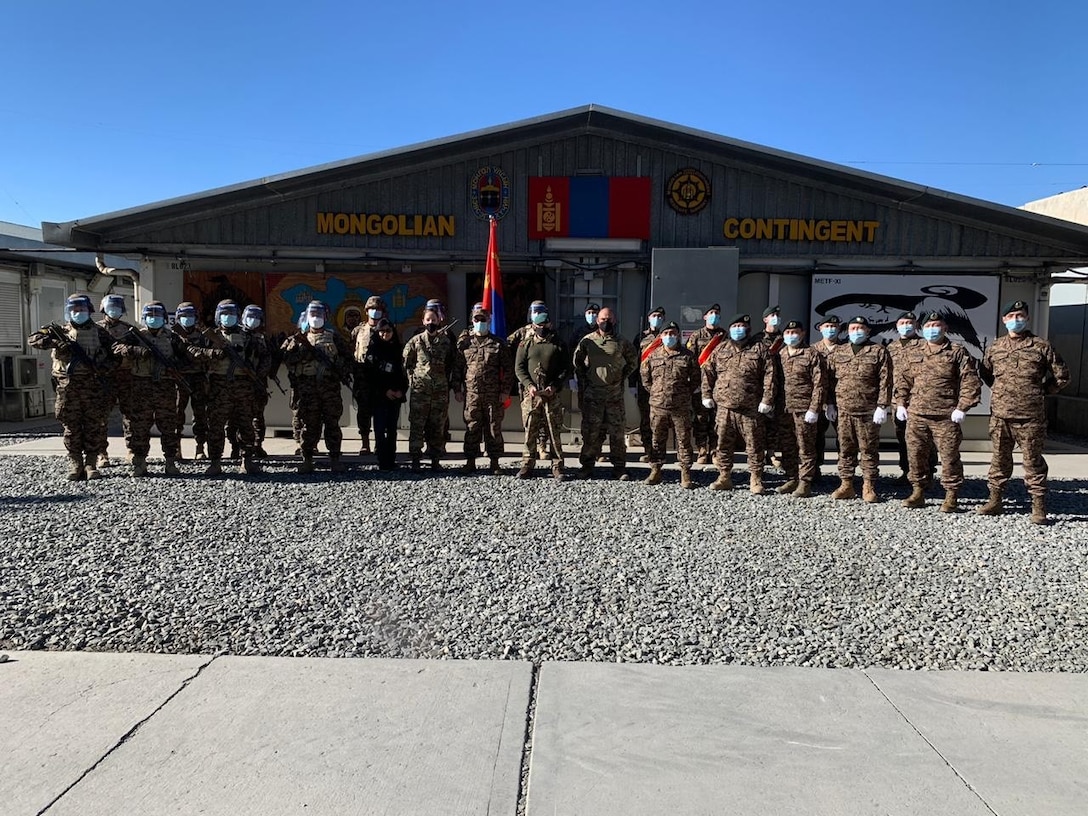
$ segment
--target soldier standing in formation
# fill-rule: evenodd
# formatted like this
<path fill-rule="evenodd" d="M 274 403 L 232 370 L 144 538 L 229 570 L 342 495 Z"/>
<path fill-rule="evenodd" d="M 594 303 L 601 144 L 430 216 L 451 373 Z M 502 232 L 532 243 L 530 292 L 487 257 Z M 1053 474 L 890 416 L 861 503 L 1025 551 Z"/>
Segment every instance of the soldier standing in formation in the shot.
<path fill-rule="evenodd" d="M 517 353 L 524 340 L 535 334 L 537 326 L 536 320 L 542 317 L 550 319 L 547 305 L 544 301 L 534 300 L 530 306 L 527 318 L 527 324 L 518 328 L 508 336 L 507 341 L 511 362 L 515 364 Z M 527 426 L 528 420 L 527 411 L 532 407 L 532 402 L 525 399 L 524 389 L 515 372 L 512 382 L 511 395 L 518 393 L 523 428 Z M 546 450 L 551 447 L 547 429 L 539 424 L 537 426 L 542 435 L 538 442 L 538 446 Z"/>
<path fill-rule="evenodd" d="M 896 323 L 898 338 L 890 341 L 886 345 L 896 377 L 905 364 L 905 357 L 907 352 L 915 349 L 921 342 L 917 330 L 917 315 L 911 311 L 905 311 L 898 316 Z M 905 413 L 901 419 L 899 407 L 897 408 L 894 421 L 898 452 L 898 462 L 901 472 L 898 483 L 905 484 L 910 482 L 908 451 L 906 436 L 906 422 Z"/>
<path fill-rule="evenodd" d="M 1032 501 L 1031 521 L 1039 525 L 1047 522 L 1046 500 L 1048 467 L 1042 453 L 1046 433 L 1044 396 L 1057 393 L 1070 382 L 1070 373 L 1068 367 L 1049 342 L 1036 336 L 1028 329 L 1029 313 L 1027 304 L 1022 299 L 1006 304 L 1002 310 L 1002 320 L 1007 333 L 986 350 L 980 369 L 982 379 L 992 390 L 989 432 L 992 445 L 992 460 L 988 475 L 989 500 L 976 511 L 983 515 L 997 515 L 1003 511 L 1003 493 L 1012 473 L 1012 450 L 1018 444 L 1022 452 L 1025 484 Z"/>
<path fill-rule="evenodd" d="M 769 359 L 768 346 L 750 337 L 750 315 L 737 313 L 728 325 L 729 339 L 717 345 L 710 357 L 702 367 L 702 404 L 709 410 L 716 409 L 716 454 L 719 476 L 711 486 L 711 490 L 733 490 L 732 475 L 737 440 L 743 438 L 746 447 L 750 477 L 749 489 L 752 494 L 763 494 L 764 453 L 765 449 L 763 417 L 772 413 L 775 396 L 775 371 Z"/>
<path fill-rule="evenodd" d="M 404 346 L 403 359 L 411 390 L 409 398 L 409 451 L 412 461 L 412 470 L 418 472 L 421 468 L 422 449 L 426 441 L 433 471 L 440 469 L 440 457 L 445 445 L 444 429 L 449 409 L 449 395 L 454 366 L 454 344 L 446 331 L 440 331 L 440 319 L 436 309 L 424 309 L 422 320 L 424 330 L 412 336 Z"/>
<path fill-rule="evenodd" d="M 522 393 L 522 414 L 525 431 L 522 465 L 517 474 L 518 478 L 527 478 L 533 475 L 537 458 L 550 455 L 553 477 L 557 480 L 564 480 L 564 456 L 561 439 L 562 421 L 562 406 L 559 395 L 571 372 L 569 350 L 553 329 L 546 304 L 541 303 L 543 309 L 538 309 L 531 314 L 533 330 L 517 347 L 514 368 Z"/>
<path fill-rule="evenodd" d="M 176 416 L 179 439 L 183 432 L 186 420 L 186 410 L 191 402 L 193 414 L 192 431 L 196 446 L 194 460 L 206 460 L 206 450 L 208 410 L 208 382 L 203 363 L 187 356 L 179 363 L 186 385 L 177 389 Z M 207 346 L 204 336 L 204 327 L 200 326 L 197 309 L 193 303 L 185 301 L 178 304 L 175 314 L 175 323 L 171 329 L 184 345 Z M 181 456 L 179 449 L 179 461 L 185 461 Z"/>
<path fill-rule="evenodd" d="M 826 376 L 825 393 L 825 400 L 829 401 L 834 399 L 834 387 L 833 376 L 828 363 L 829 356 L 840 343 L 839 334 L 841 322 L 837 315 L 832 314 L 825 317 L 823 321 L 817 325 L 821 337 L 811 347 L 822 357 L 825 367 Z M 821 412 L 817 421 L 816 434 L 816 470 L 813 478 L 820 478 L 820 468 L 826 453 L 826 437 L 828 429 L 834 425 L 837 437 L 837 424 L 830 420 L 825 405 L 825 410 Z"/>
<path fill-rule="evenodd" d="M 497 475 L 500 471 L 500 458 L 504 451 L 502 424 L 505 407 L 509 406 L 511 384 L 513 377 L 512 362 L 506 341 L 490 333 L 490 312 L 480 304 L 476 304 L 471 312 L 472 329 L 462 334 L 458 339 L 454 361 L 453 382 L 458 401 L 463 400 L 465 425 L 464 448 L 466 460 L 463 470 L 467 473 L 475 472 L 477 459 L 481 452 L 481 440 L 490 462 L 490 472 Z"/>
<path fill-rule="evenodd" d="M 588 334 L 596 330 L 597 323 L 597 319 L 600 309 L 600 305 L 596 303 L 589 303 L 584 312 L 584 322 L 580 325 L 576 326 L 573 332 L 568 346 L 572 351 L 577 348 L 578 343 Z M 573 385 L 571 387 L 573 391 L 577 387 Z"/>
<path fill-rule="evenodd" d="M 634 389 L 639 415 L 639 426 L 640 442 L 645 452 L 639 461 L 650 462 L 653 451 L 653 433 L 651 425 L 650 396 L 646 386 L 641 377 L 641 365 L 631 377 L 629 384 Z M 645 357 L 648 348 L 653 344 L 655 349 L 662 344 L 658 341 L 667 312 L 659 305 L 647 314 L 647 328 L 641 331 L 634 339 L 633 344 L 639 356 L 640 363 Z"/>
<path fill-rule="evenodd" d="M 779 353 L 784 387 L 782 432 L 780 436 L 783 469 L 788 480 L 775 491 L 780 494 L 791 493 L 795 498 L 811 497 L 811 485 L 817 473 L 816 442 L 817 422 L 826 400 L 826 364 L 824 358 L 814 347 L 804 345 L 805 331 L 804 324 L 799 321 L 789 321 L 782 331 L 783 345 Z"/>
<path fill-rule="evenodd" d="M 359 374 L 367 356 L 367 348 L 377 324 L 384 319 L 391 323 L 387 304 L 380 296 L 372 295 L 365 302 L 366 319 L 352 329 L 351 338 L 355 364 L 353 368 L 354 373 Z M 356 375 L 353 385 L 353 395 L 357 408 L 357 421 L 358 429 L 361 439 L 359 455 L 367 455 L 371 454 L 370 441 L 370 434 L 372 422 L 372 409 L 368 400 L 373 391 L 366 388 L 362 378 Z M 399 341 L 394 327 L 394 337 Z"/>
<path fill-rule="evenodd" d="M 337 473 L 346 470 L 341 458 L 342 434 L 340 422 L 343 411 L 342 385 L 350 381 L 351 349 L 336 330 L 328 327 L 329 311 L 325 303 L 315 300 L 308 304 L 304 313 L 305 328 L 285 340 L 283 347 L 284 363 L 293 373 L 297 391 L 298 414 L 302 425 L 302 461 L 297 468 L 299 473 L 312 473 L 314 469 L 314 456 L 323 428 L 325 441 L 329 454 L 331 471 Z"/>
<path fill-rule="evenodd" d="M 693 442 L 697 452 L 696 464 L 705 465 L 710 463 L 711 452 L 716 446 L 715 434 L 716 416 L 714 407 L 707 407 L 706 401 L 697 390 L 692 394 L 693 414 Z M 703 315 L 704 326 L 689 336 L 686 346 L 695 356 L 700 366 L 706 363 L 715 348 L 725 337 L 724 329 L 720 325 L 721 316 L 719 304 L 715 303 L 710 306 Z"/>
<path fill-rule="evenodd" d="M 274 369 L 278 368 L 280 352 L 268 339 L 264 331 L 264 310 L 255 304 L 249 304 L 243 311 L 241 321 L 242 331 L 251 336 L 258 349 L 257 354 L 262 358 L 268 357 L 269 364 L 266 370 L 266 380 L 257 383 L 253 406 L 254 414 L 251 420 L 254 433 L 255 444 L 253 454 L 257 457 L 266 457 L 267 453 L 262 446 L 266 436 L 265 410 L 269 401 L 268 379 L 274 374 Z M 231 459 L 238 459 L 240 455 L 236 426 L 228 424 L 226 431 L 227 438 L 231 446 Z"/>
<path fill-rule="evenodd" d="M 981 385 L 975 360 L 962 345 L 951 343 L 946 336 L 946 324 L 937 312 L 922 316 L 923 339 L 900 354 L 894 368 L 897 415 L 905 416 L 909 474 L 913 487 L 912 493 L 903 503 L 904 507 L 917 508 L 925 506 L 925 489 L 930 479 L 930 449 L 935 443 L 942 463 L 941 482 L 946 492 L 940 511 L 948 514 L 958 509 L 957 497 L 964 480 L 960 451 L 962 440 L 962 423 L 968 411 L 980 402 Z"/>
<path fill-rule="evenodd" d="M 113 337 L 103 328 L 91 320 L 93 306 L 89 296 L 76 294 L 67 298 L 64 311 L 65 325 L 45 327 L 30 336 L 27 341 L 32 348 L 51 350 L 53 383 L 56 391 L 55 412 L 63 427 L 63 440 L 69 463 L 68 481 L 100 478 L 97 466 L 99 455 L 106 445 L 106 415 L 112 403 L 107 392 L 109 369 L 118 362 L 112 353 Z"/>
<path fill-rule="evenodd" d="M 829 368 L 833 375 L 835 385 L 834 400 L 827 408 L 829 421 L 838 421 L 839 465 L 840 486 L 832 494 L 833 499 L 850 499 L 856 497 L 854 478 L 860 456 L 863 479 L 863 501 L 873 504 L 879 500 L 876 488 L 879 475 L 879 426 L 885 422 L 892 397 L 892 374 L 890 356 L 885 348 L 870 341 L 870 324 L 866 317 L 856 316 L 848 325 L 849 341 L 836 348 L 828 357 Z"/>
<path fill-rule="evenodd" d="M 617 325 L 611 309 L 606 307 L 598 313 L 596 330 L 582 338 L 572 356 L 581 396 L 583 443 L 579 459 L 581 466 L 580 475 L 584 478 L 591 478 L 594 464 L 600 454 L 605 436 L 609 437 L 609 452 L 615 478 L 627 481 L 626 463 L 624 385 L 638 364 L 636 351 L 631 343 L 617 334 Z"/>
<path fill-rule="evenodd" d="M 781 307 L 776 305 L 766 307 L 762 314 L 764 329 L 755 335 L 754 340 L 766 346 L 769 360 L 774 369 L 776 400 L 771 414 L 763 416 L 765 453 L 764 462 L 768 466 L 774 462 L 774 453 L 781 449 L 780 434 L 790 431 L 784 424 L 788 421 L 784 415 L 783 390 L 783 375 L 779 353 L 783 343 Z"/>
<path fill-rule="evenodd" d="M 122 422 L 123 436 L 128 457 L 132 457 L 130 420 L 131 412 L 131 362 L 123 358 L 109 375 L 109 385 L 106 395 L 108 403 L 104 410 L 104 424 L 108 424 L 109 416 L 115 403 L 118 407 Z M 108 332 L 114 341 L 118 340 L 134 327 L 123 319 L 127 311 L 123 297 L 115 294 L 107 294 L 101 299 L 100 307 L 104 317 L 97 323 Z M 108 453 L 108 435 L 105 428 L 102 436 L 103 446 L 98 453 L 97 464 L 99 469 L 110 465 Z"/>
<path fill-rule="evenodd" d="M 669 322 L 660 333 L 661 344 L 644 351 L 640 366 L 640 381 L 648 392 L 652 440 L 650 452 L 651 472 L 645 480 L 646 484 L 652 485 L 660 483 L 670 431 L 675 434 L 677 445 L 677 458 L 681 474 L 680 486 L 685 489 L 692 489 L 691 469 L 694 459 L 692 440 L 692 395 L 701 385 L 700 369 L 694 353 L 680 343 L 680 331 L 676 322 Z"/>

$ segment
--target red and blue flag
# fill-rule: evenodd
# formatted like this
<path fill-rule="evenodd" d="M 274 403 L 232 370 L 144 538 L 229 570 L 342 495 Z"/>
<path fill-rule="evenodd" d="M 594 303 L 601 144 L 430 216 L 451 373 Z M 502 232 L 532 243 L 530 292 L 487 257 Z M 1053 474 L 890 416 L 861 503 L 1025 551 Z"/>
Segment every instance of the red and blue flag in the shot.
<path fill-rule="evenodd" d="M 491 319 L 490 329 L 493 334 L 505 339 L 507 337 L 501 271 L 497 250 L 497 220 L 493 215 L 490 219 L 490 230 L 485 271 L 482 301 L 484 308 L 488 309 Z"/>
<path fill-rule="evenodd" d="M 650 239 L 651 181 L 649 177 L 574 176 L 570 177 L 530 177 L 529 182 L 529 239 L 562 238 L 601 238 Z"/>

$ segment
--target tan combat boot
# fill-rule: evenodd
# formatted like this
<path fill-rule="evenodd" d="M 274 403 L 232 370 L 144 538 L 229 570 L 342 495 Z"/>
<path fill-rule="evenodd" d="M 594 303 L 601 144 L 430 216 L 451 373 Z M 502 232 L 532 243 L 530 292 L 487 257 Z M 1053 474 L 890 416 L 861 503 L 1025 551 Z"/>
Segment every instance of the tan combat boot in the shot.
<path fill-rule="evenodd" d="M 644 480 L 644 484 L 649 485 L 655 485 L 660 483 L 662 479 L 662 465 L 654 463 L 651 467 L 649 474 Z"/>
<path fill-rule="evenodd" d="M 798 486 L 791 495 L 798 498 L 808 498 L 812 496 L 811 487 L 811 483 L 808 481 L 801 481 Z"/>
<path fill-rule="evenodd" d="M 749 489 L 751 494 L 755 495 L 759 495 L 764 493 L 763 475 L 760 473 L 751 472 L 750 475 L 750 480 Z"/>
<path fill-rule="evenodd" d="M 710 463 L 710 456 L 706 448 L 699 448 L 698 455 L 695 464 L 702 466 L 706 465 Z"/>
<path fill-rule="evenodd" d="M 775 492 L 779 494 L 791 494 L 795 492 L 799 485 L 799 481 L 795 478 L 791 478 L 784 484 L 775 489 Z"/>
<path fill-rule="evenodd" d="M 863 479 L 863 489 L 862 494 L 863 500 L 867 503 L 876 503 L 880 501 L 876 490 L 875 480 L 867 479 Z"/>
<path fill-rule="evenodd" d="M 536 464 L 535 460 L 524 460 L 516 475 L 516 478 L 525 479 L 532 477 L 535 469 Z"/>
<path fill-rule="evenodd" d="M 909 497 L 903 500 L 902 507 L 915 509 L 924 507 L 926 505 L 924 488 L 919 484 L 913 486 L 912 492 Z"/>
<path fill-rule="evenodd" d="M 681 468 L 680 481 L 680 487 L 683 489 L 693 489 L 695 486 L 692 480 L 690 468 Z"/>
<path fill-rule="evenodd" d="M 138 478 L 144 477 L 148 475 L 146 457 L 141 455 L 133 455 L 132 461 L 133 473 L 133 477 Z"/>
<path fill-rule="evenodd" d="M 1001 515 L 1003 511 L 1002 492 L 1001 488 L 990 487 L 989 496 L 989 500 L 983 505 L 976 509 L 977 514 L 984 515 Z"/>
<path fill-rule="evenodd" d="M 87 478 L 82 456 L 69 456 L 69 469 L 67 477 L 68 481 L 82 481 Z"/>
<path fill-rule="evenodd" d="M 552 477 L 557 481 L 566 481 L 566 475 L 564 471 L 564 465 L 557 463 L 552 466 Z"/>
<path fill-rule="evenodd" d="M 946 493 L 944 500 L 939 509 L 939 512 L 946 513 L 956 512 L 959 508 L 958 501 L 958 490 L 954 489 L 948 489 Z"/>
<path fill-rule="evenodd" d="M 1030 518 L 1030 522 L 1034 524 L 1043 525 L 1048 523 L 1045 500 L 1045 496 L 1032 496 L 1032 509 Z"/>
<path fill-rule="evenodd" d="M 171 457 L 167 457 L 165 461 L 164 472 L 167 476 L 180 476 L 180 470 L 177 463 L 178 459 Z"/>
<path fill-rule="evenodd" d="M 96 469 L 100 470 L 111 466 L 111 462 L 107 454 L 101 452 L 94 461 L 96 465 Z"/>
<path fill-rule="evenodd" d="M 853 499 L 857 497 L 853 478 L 841 478 L 841 485 L 832 494 L 832 499 L 838 500 Z"/>
<path fill-rule="evenodd" d="M 730 473 L 721 473 L 715 481 L 710 485 L 710 489 L 716 491 L 729 491 L 734 489 L 734 487 Z"/>

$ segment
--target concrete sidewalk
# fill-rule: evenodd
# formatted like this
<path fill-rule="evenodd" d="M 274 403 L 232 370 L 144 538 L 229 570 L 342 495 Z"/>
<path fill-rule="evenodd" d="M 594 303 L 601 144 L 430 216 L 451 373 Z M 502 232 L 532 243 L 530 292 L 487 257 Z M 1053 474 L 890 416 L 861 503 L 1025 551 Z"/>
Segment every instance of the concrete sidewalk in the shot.
<path fill-rule="evenodd" d="M 1040 814 L 1082 814 L 1088 797 L 1088 675 L 964 672 L 930 673 L 723 666 L 667 667 L 632 664 L 552 663 L 435 661 L 225 657 L 37 652 L 15 652 L 0 668 L 0 704 L 4 725 L 0 753 L 0 813 L 21 814 L 456 814 L 574 814 Z"/>

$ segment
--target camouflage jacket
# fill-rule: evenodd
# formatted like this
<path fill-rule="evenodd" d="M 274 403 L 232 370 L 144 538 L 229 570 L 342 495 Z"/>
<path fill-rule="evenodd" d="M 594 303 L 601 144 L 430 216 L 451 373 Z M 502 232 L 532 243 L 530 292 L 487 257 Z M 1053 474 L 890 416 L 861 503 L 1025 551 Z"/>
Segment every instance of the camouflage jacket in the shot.
<path fill-rule="evenodd" d="M 722 342 L 728 340 L 728 334 L 721 328 L 709 329 L 705 325 L 691 334 L 686 343 L 686 347 L 695 354 L 697 360 L 703 350 L 710 341 L 716 337 L 722 336 Z"/>
<path fill-rule="evenodd" d="M 837 405 L 838 411 L 843 414 L 860 415 L 873 412 L 877 407 L 887 408 L 891 405 L 893 373 L 890 356 L 884 347 L 869 342 L 856 347 L 849 343 L 840 344 L 828 357 L 829 368 L 834 377 L 835 389 L 834 398 L 830 401 Z"/>
<path fill-rule="evenodd" d="M 702 367 L 702 395 L 704 399 L 713 398 L 718 407 L 747 412 L 754 412 L 761 402 L 773 406 L 776 396 L 775 370 L 770 360 L 767 345 L 751 340 L 740 343 L 730 340 L 723 340 L 717 347 L 711 356 Z"/>
<path fill-rule="evenodd" d="M 1007 335 L 998 339 L 986 350 L 980 369 L 981 379 L 992 388 L 991 412 L 995 416 L 1007 419 L 1041 419 L 1045 417 L 1044 396 L 1057 393 L 1071 381 L 1069 368 L 1049 342 L 1027 332 L 1017 338 Z"/>
<path fill-rule="evenodd" d="M 473 332 L 460 335 L 457 342 L 452 381 L 456 390 L 463 388 L 465 392 L 494 397 L 500 394 L 508 394 L 513 374 L 509 348 L 505 340 L 492 334 L 480 335 Z"/>
<path fill-rule="evenodd" d="M 454 373 L 454 362 L 455 354 L 454 343 L 446 331 L 436 331 L 432 333 L 422 331 L 409 339 L 405 344 L 403 352 L 404 367 L 411 387 L 414 391 L 449 391 Z"/>
<path fill-rule="evenodd" d="M 109 332 L 96 323 L 89 321 L 80 328 L 70 323 L 59 324 L 60 331 L 69 342 L 61 345 L 45 326 L 28 337 L 28 344 L 33 348 L 51 350 L 52 367 L 51 372 L 55 384 L 73 382 L 89 382 L 106 373 L 117 365 L 118 359 L 112 350 L 113 339 Z M 70 344 L 78 345 L 82 352 L 74 351 Z"/>
<path fill-rule="evenodd" d="M 784 410 L 791 413 L 808 411 L 819 412 L 826 401 L 827 367 L 823 356 L 811 346 L 792 349 L 784 345 L 778 353 L 783 371 Z"/>
<path fill-rule="evenodd" d="M 979 403 L 981 394 L 981 385 L 975 360 L 962 345 L 952 343 L 947 340 L 937 345 L 925 341 L 913 344 L 899 354 L 895 367 L 895 403 L 906 407 L 909 412 L 924 416 L 948 416 L 955 408 L 965 412 Z"/>
<path fill-rule="evenodd" d="M 670 411 L 679 411 L 690 412 L 692 408 L 692 394 L 701 388 L 701 373 L 695 354 L 682 345 L 670 350 L 660 345 L 640 364 L 640 374 L 642 383 L 649 393 L 649 402 L 652 407 Z"/>
<path fill-rule="evenodd" d="M 638 365 L 638 355 L 633 345 L 626 339 L 617 335 L 603 335 L 597 330 L 583 337 L 574 353 L 574 368 L 582 393 L 596 398 L 620 395 L 626 382 Z"/>

